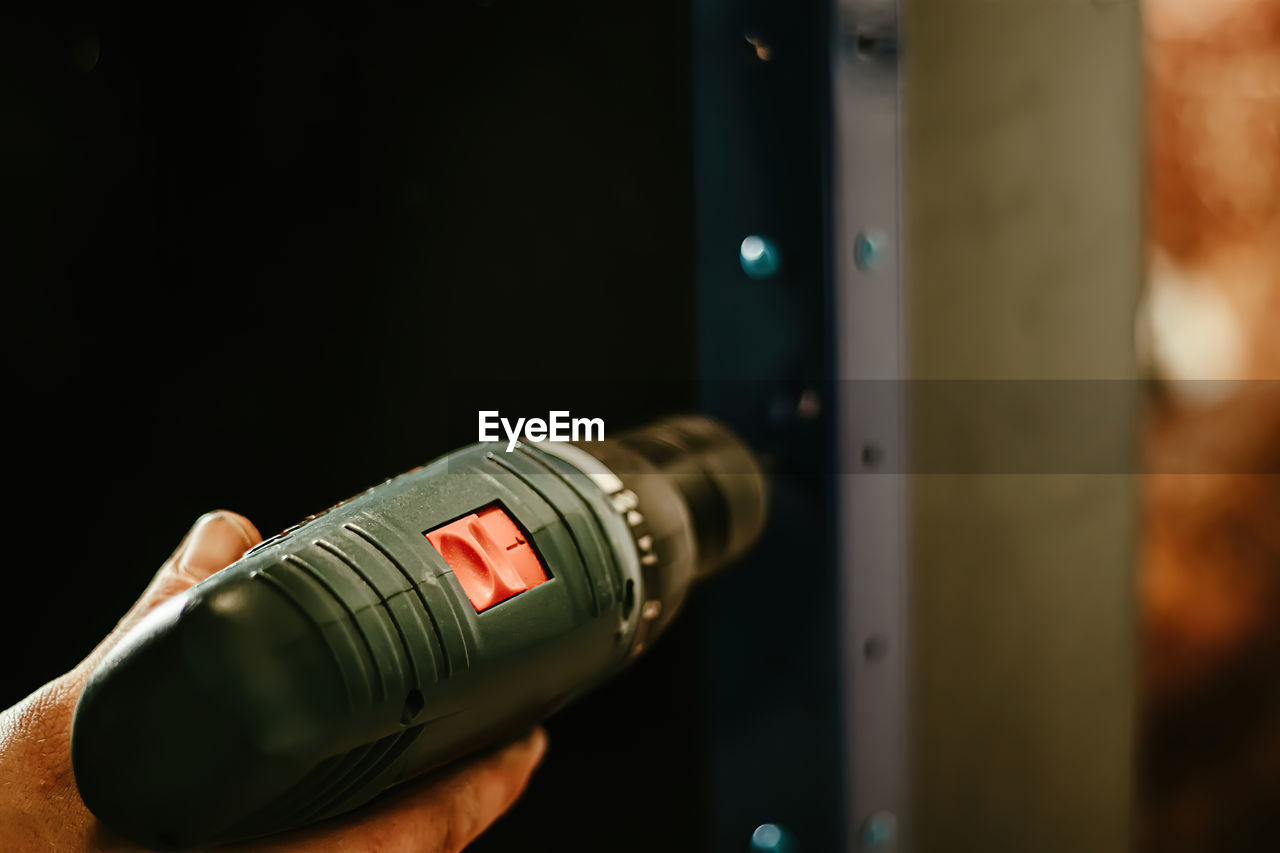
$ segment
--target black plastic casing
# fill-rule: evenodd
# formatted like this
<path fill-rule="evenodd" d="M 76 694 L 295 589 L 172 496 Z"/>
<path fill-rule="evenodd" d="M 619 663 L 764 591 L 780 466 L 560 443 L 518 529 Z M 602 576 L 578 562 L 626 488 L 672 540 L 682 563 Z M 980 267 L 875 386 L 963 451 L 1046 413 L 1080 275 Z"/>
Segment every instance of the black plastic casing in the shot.
<path fill-rule="evenodd" d="M 765 524 L 766 485 L 753 455 L 727 429 L 702 417 L 676 417 L 589 447 L 477 444 L 387 481 L 253 548 L 236 563 L 161 605 L 112 648 L 91 674 L 73 718 L 72 764 L 81 795 L 93 814 L 121 835 L 154 849 L 195 847 L 275 833 L 352 810 L 393 784 L 515 735 L 624 666 L 654 640 L 679 609 L 691 585 L 749 549 Z M 498 505 L 519 526 L 549 578 L 479 612 L 426 533 L 482 509 Z"/>
<path fill-rule="evenodd" d="M 640 578 L 633 535 L 598 483 L 555 455 L 524 447 L 508 453 L 499 445 L 476 445 L 388 481 L 252 549 L 240 561 L 158 608 L 110 652 L 90 678 L 74 715 L 72 756 L 76 780 L 85 803 L 106 825 L 140 844 L 161 848 L 198 846 L 272 833 L 350 810 L 398 781 L 515 734 L 615 670 L 627 659 L 636 627 Z M 551 578 L 479 614 L 424 532 L 496 503 L 525 531 Z"/>

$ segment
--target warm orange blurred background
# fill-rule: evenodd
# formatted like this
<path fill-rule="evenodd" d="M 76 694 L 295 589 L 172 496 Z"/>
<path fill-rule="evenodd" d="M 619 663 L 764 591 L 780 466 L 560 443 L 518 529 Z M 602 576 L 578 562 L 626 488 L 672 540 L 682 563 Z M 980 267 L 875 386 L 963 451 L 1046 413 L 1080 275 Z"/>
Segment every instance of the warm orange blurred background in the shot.
<path fill-rule="evenodd" d="M 1142 316 L 1149 368 L 1159 380 L 1148 426 L 1147 530 L 1144 553 L 1145 646 L 1141 840 L 1146 852 L 1227 851 L 1234 853 L 1280 849 L 1280 475 L 1280 435 L 1280 164 L 1280 0 L 1145 0 L 1150 126 L 1150 282 Z"/>

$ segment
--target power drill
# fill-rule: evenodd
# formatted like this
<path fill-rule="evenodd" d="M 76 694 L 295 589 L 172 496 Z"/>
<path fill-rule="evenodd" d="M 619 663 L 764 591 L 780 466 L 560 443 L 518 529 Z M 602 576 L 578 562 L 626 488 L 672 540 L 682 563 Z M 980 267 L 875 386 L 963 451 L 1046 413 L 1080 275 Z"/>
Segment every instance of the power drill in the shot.
<path fill-rule="evenodd" d="M 155 609 L 113 648 L 92 673 L 74 713 L 72 766 L 83 801 L 104 824 L 143 846 L 165 849 L 201 846 L 276 833 L 354 809 L 399 782 L 519 733 L 619 670 L 652 644 L 680 607 L 691 585 L 747 551 L 762 529 L 766 511 L 766 483 L 753 453 L 724 427 L 704 417 L 684 415 L 597 443 L 476 444 L 395 477 L 253 547 L 239 561 Z"/>

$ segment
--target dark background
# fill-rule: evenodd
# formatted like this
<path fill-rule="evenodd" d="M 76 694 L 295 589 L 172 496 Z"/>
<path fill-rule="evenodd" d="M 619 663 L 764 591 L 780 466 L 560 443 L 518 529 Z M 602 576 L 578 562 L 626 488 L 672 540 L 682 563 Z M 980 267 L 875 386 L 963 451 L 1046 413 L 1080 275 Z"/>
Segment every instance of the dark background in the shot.
<path fill-rule="evenodd" d="M 373 483 L 474 439 L 477 407 L 535 416 L 553 407 L 604 418 L 612 430 L 697 404 L 696 364 L 768 376 L 793 395 L 823 369 L 818 160 L 822 57 L 802 33 L 815 4 L 790 1 L 702 4 L 703 29 L 725 39 L 702 65 L 703 121 L 724 135 L 703 135 L 700 181 L 722 197 L 694 221 L 692 11 L 685 2 L 591 3 L 450 0 L 409 9 L 223 3 L 197 7 L 49 3 L 0 15 L 0 285 L 6 298 L 7 551 L 0 567 L 0 708 L 73 666 L 111 629 L 199 513 L 220 506 L 246 513 L 267 536 Z M 758 561 L 698 594 L 667 636 L 631 670 L 549 721 L 551 752 L 522 801 L 472 848 L 477 851 L 679 851 L 743 849 L 755 823 L 781 816 L 813 851 L 839 849 L 838 710 L 832 696 L 834 605 L 808 589 L 770 583 L 769 563 Z M 1206 759 L 1183 745 L 1260 705 L 1255 685 L 1269 683 L 1272 661 L 1260 653 L 1180 706 L 1157 710 L 1145 757 L 1148 781 L 1163 778 L 1212 832 L 1203 849 L 1247 835 L 1274 815 L 1264 789 L 1237 784 L 1257 772 L 1250 724 L 1226 726 L 1247 746 L 1210 757 L 1249 768 L 1205 772 Z M 788 239 L 784 285 L 742 289 L 733 242 L 753 228 Z M 831 519 L 813 510 L 823 485 L 777 482 L 775 516 L 820 529 Z M 719 27 L 745 8 L 747 30 L 778 37 L 773 63 L 751 66 L 742 26 Z M 717 248 L 704 256 L 702 305 L 730 305 L 717 319 L 695 311 L 695 233 Z M 1185 820 L 1153 811 L 1154 848 L 1187 835 Z M 821 456 L 822 443 L 798 431 L 786 439 Z M 794 559 L 795 543 L 774 539 L 772 555 Z M 697 352 L 699 334 L 736 344 Z M 1209 796 L 1231 804 L 1204 820 Z M 776 406 L 772 386 L 751 395 Z M 822 469 L 790 458 L 791 471 Z"/>
<path fill-rule="evenodd" d="M 605 419 L 611 430 L 696 403 L 688 8 L 682 3 L 432 3 L 421 9 L 319 11 L 306 3 L 157 8 L 53 5 L 0 21 L 0 209 L 11 356 L 8 386 L 10 541 L 18 543 L 0 574 L 8 618 L 0 622 L 0 704 L 7 705 L 75 664 L 115 624 L 199 513 L 220 506 L 243 512 L 268 536 L 303 516 L 474 438 L 477 400 L 530 415 L 561 406 Z M 694 654 L 701 623 L 698 597 L 684 620 L 632 671 L 550 721 L 550 756 L 523 801 L 474 849 L 697 850 L 706 775 Z M 548 400 L 551 380 L 565 387 Z"/>

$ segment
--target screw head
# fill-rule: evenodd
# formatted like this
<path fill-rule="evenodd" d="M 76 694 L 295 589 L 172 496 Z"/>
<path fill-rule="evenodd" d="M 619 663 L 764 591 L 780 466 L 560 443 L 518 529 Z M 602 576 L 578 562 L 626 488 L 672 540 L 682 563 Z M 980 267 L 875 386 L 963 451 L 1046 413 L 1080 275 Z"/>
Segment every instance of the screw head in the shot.
<path fill-rule="evenodd" d="M 863 446 L 860 456 L 863 465 L 868 468 L 873 468 L 879 465 L 884 459 L 884 451 L 879 445 L 872 443 L 868 443 Z"/>
<path fill-rule="evenodd" d="M 881 266 L 887 253 L 887 237 L 880 231 L 873 229 L 861 231 L 857 236 L 854 245 L 854 259 L 858 268 L 866 272 L 873 271 Z"/>
<path fill-rule="evenodd" d="M 743 271 L 752 279 L 765 279 L 773 276 L 781 268 L 781 253 L 773 241 L 759 235 L 748 235 L 740 245 L 740 261 Z"/>
<path fill-rule="evenodd" d="M 796 849 L 794 837 L 791 832 L 781 825 L 773 823 L 766 823 L 757 827 L 752 835 L 750 848 L 753 853 L 793 853 Z"/>
<path fill-rule="evenodd" d="M 865 640 L 863 648 L 865 659 L 872 662 L 883 660 L 888 655 L 889 644 L 887 638 L 882 635 L 876 634 L 870 636 Z"/>
<path fill-rule="evenodd" d="M 864 823 L 861 830 L 861 843 L 864 848 L 873 850 L 888 847 L 896 838 L 897 823 L 896 816 L 889 812 L 882 812 L 873 813 Z"/>

